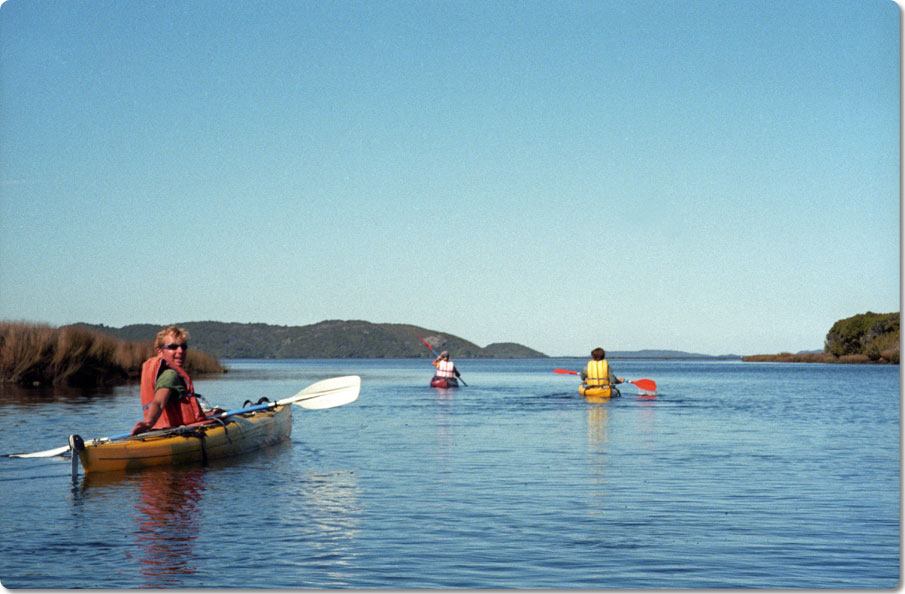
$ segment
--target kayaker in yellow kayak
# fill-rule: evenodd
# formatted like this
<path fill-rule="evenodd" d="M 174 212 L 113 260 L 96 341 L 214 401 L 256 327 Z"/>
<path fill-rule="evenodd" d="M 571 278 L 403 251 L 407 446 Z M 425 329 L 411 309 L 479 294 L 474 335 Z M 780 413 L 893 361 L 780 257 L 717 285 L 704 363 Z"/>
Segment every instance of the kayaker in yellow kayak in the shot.
<path fill-rule="evenodd" d="M 186 359 L 188 346 L 188 331 L 175 326 L 168 326 L 159 332 L 155 338 L 156 355 L 143 363 L 140 389 L 144 419 L 136 424 L 132 431 L 134 435 L 153 429 L 160 429 L 190 424 L 207 420 L 199 401 L 194 392 L 192 381 L 183 368 Z"/>
<path fill-rule="evenodd" d="M 605 388 L 624 382 L 626 378 L 617 378 L 606 359 L 606 354 L 603 348 L 597 347 L 591 353 L 591 359 L 580 373 L 580 376 L 583 381 L 583 387 L 588 388 L 598 387 Z"/>

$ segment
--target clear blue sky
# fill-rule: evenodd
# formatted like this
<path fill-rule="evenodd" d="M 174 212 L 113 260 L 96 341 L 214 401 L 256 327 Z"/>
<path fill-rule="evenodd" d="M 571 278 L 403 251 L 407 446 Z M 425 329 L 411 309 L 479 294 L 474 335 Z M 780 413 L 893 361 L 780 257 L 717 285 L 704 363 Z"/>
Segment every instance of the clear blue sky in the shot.
<path fill-rule="evenodd" d="M 890 0 L 288 1 L 5 1 L 0 12 L 0 319 L 66 324 L 81 321 L 111 325 L 209 320 L 304 325 L 331 318 L 414 324 L 452 333 L 477 343 L 516 341 L 551 355 L 585 355 L 597 345 L 613 351 L 659 348 L 718 354 L 817 350 L 834 321 L 860 313 L 900 310 L 900 6 Z"/>

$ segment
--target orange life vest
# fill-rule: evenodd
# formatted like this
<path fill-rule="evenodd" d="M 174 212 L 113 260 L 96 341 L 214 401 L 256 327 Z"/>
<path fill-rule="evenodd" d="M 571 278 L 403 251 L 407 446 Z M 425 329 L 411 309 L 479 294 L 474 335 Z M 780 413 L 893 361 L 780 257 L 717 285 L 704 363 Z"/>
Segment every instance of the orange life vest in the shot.
<path fill-rule="evenodd" d="M 170 400 L 164 408 L 160 416 L 152 428 L 157 429 L 186 425 L 202 421 L 206 418 L 194 393 L 192 381 L 186 372 L 177 366 L 170 364 L 159 355 L 146 360 L 143 364 L 140 388 L 141 392 L 141 400 L 143 412 L 148 407 L 154 398 L 157 379 L 161 372 L 167 368 L 175 370 L 184 381 L 187 393 L 183 398 Z"/>

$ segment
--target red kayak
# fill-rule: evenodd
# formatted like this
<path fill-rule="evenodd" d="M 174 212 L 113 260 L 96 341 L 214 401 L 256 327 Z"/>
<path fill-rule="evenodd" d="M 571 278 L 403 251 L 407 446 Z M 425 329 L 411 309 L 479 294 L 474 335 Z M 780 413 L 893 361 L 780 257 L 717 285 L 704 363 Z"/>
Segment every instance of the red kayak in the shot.
<path fill-rule="evenodd" d="M 430 382 L 430 386 L 437 388 L 449 388 L 458 387 L 459 385 L 458 381 L 454 378 L 445 378 L 433 377 Z"/>

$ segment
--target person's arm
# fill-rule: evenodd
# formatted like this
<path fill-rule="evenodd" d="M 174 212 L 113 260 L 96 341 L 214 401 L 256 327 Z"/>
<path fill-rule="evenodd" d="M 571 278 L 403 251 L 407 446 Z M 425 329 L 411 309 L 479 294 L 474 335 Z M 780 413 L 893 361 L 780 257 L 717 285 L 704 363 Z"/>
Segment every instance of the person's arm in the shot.
<path fill-rule="evenodd" d="M 619 384 L 624 382 L 626 378 L 616 378 L 616 377 L 611 367 L 609 370 L 609 378 L 608 378 L 611 385 Z"/>
<path fill-rule="evenodd" d="M 161 388 L 155 390 L 154 398 L 148 406 L 145 412 L 145 419 L 137 423 L 132 430 L 131 435 L 135 435 L 150 430 L 158 420 L 171 396 L 175 391 L 169 388 Z"/>

